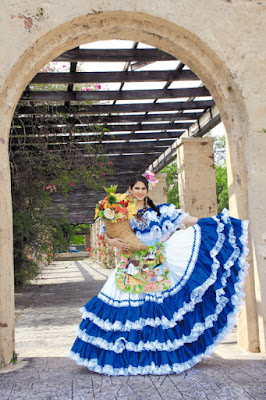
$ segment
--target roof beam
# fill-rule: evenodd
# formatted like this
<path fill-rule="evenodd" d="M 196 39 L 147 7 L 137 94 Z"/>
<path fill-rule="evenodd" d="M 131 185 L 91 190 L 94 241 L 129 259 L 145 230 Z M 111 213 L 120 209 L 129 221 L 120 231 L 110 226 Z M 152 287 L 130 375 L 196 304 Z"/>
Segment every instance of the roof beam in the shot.
<path fill-rule="evenodd" d="M 48 120 L 44 117 L 34 117 L 34 123 L 42 125 L 49 123 L 50 126 L 59 125 L 64 125 L 71 124 L 80 126 L 90 124 L 124 123 L 155 122 L 172 121 L 195 120 L 199 119 L 203 112 L 199 112 L 197 113 L 176 113 L 139 115 L 133 114 L 134 115 L 104 116 L 80 117 L 78 118 L 74 117 L 70 117 L 65 120 L 61 118 L 56 117 L 52 119 Z M 14 125 L 18 125 L 22 124 L 25 126 L 32 125 L 33 119 L 28 117 L 23 116 L 19 118 L 14 117 Z"/>
<path fill-rule="evenodd" d="M 190 70 L 184 70 L 178 73 L 176 70 L 171 70 L 167 71 L 142 71 L 134 72 L 130 71 L 112 72 L 56 72 L 50 73 L 46 72 L 37 74 L 29 84 L 63 84 L 86 83 L 96 83 L 119 82 L 138 82 L 161 81 L 199 81 L 199 78 Z M 73 66 L 75 63 L 71 63 Z"/>
<path fill-rule="evenodd" d="M 171 98 L 193 97 L 206 96 L 211 96 L 205 87 L 200 87 L 196 88 L 165 89 L 151 90 L 139 90 L 117 91 L 76 91 L 72 92 L 62 91 L 24 91 L 19 102 L 31 101 L 35 102 L 44 101 L 52 101 L 56 102 L 69 101 L 90 101 L 95 100 L 99 101 L 106 100 L 130 100 Z"/>
<path fill-rule="evenodd" d="M 152 49 L 88 49 L 73 49 L 66 52 L 57 57 L 52 61 L 77 62 L 119 62 L 123 61 L 127 62 L 138 61 L 169 61 L 173 60 L 177 61 L 175 57 L 158 49 Z"/>
<path fill-rule="evenodd" d="M 20 140 L 24 143 L 34 143 L 40 141 L 42 142 L 47 141 L 54 141 L 58 142 L 67 141 L 76 141 L 74 142 L 85 141 L 90 142 L 94 140 L 97 140 L 97 136 L 93 133 L 81 135 L 80 133 L 72 134 L 67 133 L 59 136 L 55 136 L 50 134 L 46 135 L 37 135 L 31 134 L 24 136 L 23 134 L 21 135 L 11 134 L 12 143 L 16 143 Z M 181 131 L 161 132 L 151 132 L 149 133 L 145 132 L 137 133 L 115 134 L 108 135 L 104 134 L 101 138 L 102 141 L 123 140 L 127 141 L 130 140 L 137 140 L 139 141 L 149 139 L 159 139 L 168 138 L 175 139 L 180 137 L 186 131 Z"/>
<path fill-rule="evenodd" d="M 67 114 L 74 115 L 101 114 L 122 113 L 145 112 L 154 112 L 167 111 L 205 109 L 210 108 L 215 104 L 213 100 L 202 100 L 200 101 L 165 102 L 157 103 L 144 103 L 109 105 L 72 105 L 68 107 L 58 105 L 58 106 L 49 105 L 43 106 L 35 105 L 34 107 L 23 105 L 19 103 L 15 111 L 15 115 L 42 115 Z"/>
<path fill-rule="evenodd" d="M 90 132 L 95 132 L 95 134 L 100 133 L 105 131 L 109 132 L 140 131 L 158 131 L 158 129 L 163 130 L 181 130 L 188 129 L 192 123 L 182 122 L 174 122 L 176 123 L 169 122 L 171 123 L 141 124 L 129 124 L 119 125 L 121 124 L 113 125 L 94 125 L 83 127 L 83 133 Z M 64 127 L 56 127 L 50 126 L 49 125 L 45 127 L 45 133 L 56 134 L 60 133 L 67 134 L 71 133 Z M 32 134 L 33 131 L 31 127 L 25 127 L 17 126 L 13 132 L 19 133 Z M 73 134 L 80 133 L 80 130 L 76 132 L 75 131 L 71 132 Z M 38 128 L 40 133 L 41 133 L 41 128 Z"/>

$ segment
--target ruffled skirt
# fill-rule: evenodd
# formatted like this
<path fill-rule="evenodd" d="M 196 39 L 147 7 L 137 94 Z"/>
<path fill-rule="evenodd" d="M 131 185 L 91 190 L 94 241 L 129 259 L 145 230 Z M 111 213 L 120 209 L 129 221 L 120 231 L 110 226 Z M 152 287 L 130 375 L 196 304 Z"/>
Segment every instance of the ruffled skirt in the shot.
<path fill-rule="evenodd" d="M 90 301 L 81 309 L 82 321 L 77 332 L 77 337 L 68 356 L 79 364 L 93 371 L 109 375 L 132 375 L 180 373 L 190 368 L 214 351 L 214 346 L 220 342 L 233 327 L 244 295 L 243 286 L 248 266 L 246 261 L 247 249 L 247 236 L 248 222 L 229 217 L 229 211 L 225 210 L 216 217 L 202 219 L 194 226 L 175 232 L 164 244 L 171 287 L 163 292 L 134 294 L 121 292 L 117 289 L 115 281 L 115 270 L 111 275 L 99 294 Z"/>

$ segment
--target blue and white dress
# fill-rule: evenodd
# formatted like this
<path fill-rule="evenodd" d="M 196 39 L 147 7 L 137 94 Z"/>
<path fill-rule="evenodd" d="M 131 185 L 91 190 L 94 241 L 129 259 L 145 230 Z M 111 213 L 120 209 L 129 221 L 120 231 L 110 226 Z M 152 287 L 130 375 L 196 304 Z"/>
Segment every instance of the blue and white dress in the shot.
<path fill-rule="evenodd" d="M 148 221 L 143 230 L 135 219 L 130 223 L 139 239 L 146 244 L 153 244 L 159 240 L 164 241 L 164 252 L 171 282 L 170 288 L 164 292 L 142 293 L 125 293 L 117 289 L 114 270 L 100 292 L 81 309 L 82 321 L 77 332 L 77 337 L 68 356 L 79 364 L 93 371 L 109 375 L 135 375 L 180 373 L 192 367 L 213 352 L 214 348 L 233 327 L 244 295 L 243 286 L 248 266 L 246 259 L 248 222 L 232 218 L 227 210 L 214 217 L 200 219 L 198 223 L 186 229 L 180 229 L 185 215 L 172 204 L 159 205 L 161 216 L 150 208 L 142 216 Z"/>

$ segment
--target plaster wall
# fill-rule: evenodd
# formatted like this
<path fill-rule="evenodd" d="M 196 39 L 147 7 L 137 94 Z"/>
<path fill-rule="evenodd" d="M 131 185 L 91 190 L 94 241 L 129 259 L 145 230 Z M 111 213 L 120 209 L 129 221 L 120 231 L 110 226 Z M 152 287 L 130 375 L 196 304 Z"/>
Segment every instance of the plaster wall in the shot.
<path fill-rule="evenodd" d="M 259 314 L 260 349 L 265 352 L 266 296 L 265 258 L 266 227 L 265 208 L 266 201 L 265 140 L 265 23 L 266 5 L 265 0 L 198 0 L 165 0 L 162 5 L 161 0 L 94 0 L 77 0 L 73 2 L 45 0 L 1 0 L 0 32 L 1 41 L 0 96 L 0 140 L 2 185 L 0 190 L 1 218 L 0 268 L 2 281 L 0 307 L 1 324 L 5 324 L 8 317 L 8 325 L 13 333 L 12 306 L 7 306 L 2 299 L 7 296 L 12 304 L 12 253 L 10 185 L 7 151 L 10 124 L 15 107 L 25 87 L 42 66 L 63 52 L 81 44 L 98 40 L 121 39 L 141 41 L 159 48 L 179 58 L 191 68 L 202 80 L 214 98 L 218 107 L 228 135 L 228 149 L 231 212 L 235 216 L 250 220 L 250 236 L 251 254 L 253 258 L 256 295 L 256 308 Z M 1 353 L 1 363 L 6 363 L 11 357 L 13 350 L 13 338 L 8 329 L 1 326 L 1 337 L 5 342 L 5 355 Z"/>

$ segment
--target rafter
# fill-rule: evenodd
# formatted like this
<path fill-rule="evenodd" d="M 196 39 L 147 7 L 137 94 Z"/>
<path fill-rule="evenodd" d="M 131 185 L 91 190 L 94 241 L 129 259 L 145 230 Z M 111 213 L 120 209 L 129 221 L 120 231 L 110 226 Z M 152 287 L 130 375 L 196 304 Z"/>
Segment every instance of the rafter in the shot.
<path fill-rule="evenodd" d="M 167 71 L 142 71 L 134 72 L 130 71 L 112 72 L 68 72 L 38 73 L 29 84 L 63 84 L 86 83 L 96 83 L 119 82 L 138 82 L 161 81 L 197 81 L 200 79 L 190 70 L 185 70 L 179 73 L 175 70 L 171 70 Z"/>
<path fill-rule="evenodd" d="M 109 50 L 105 49 L 104 50 L 100 49 L 81 49 L 77 50 L 73 49 L 64 53 L 57 57 L 54 61 L 87 62 L 119 62 L 123 61 L 127 62 L 136 61 L 169 61 L 176 60 L 176 58 L 158 49 L 113 49 Z"/>
<path fill-rule="evenodd" d="M 29 91 L 23 92 L 20 100 L 21 102 L 30 101 L 36 102 L 43 101 L 51 101 L 55 102 L 70 101 L 90 101 L 95 100 L 99 101 L 106 100 L 133 100 L 158 98 L 176 98 L 210 96 L 208 90 L 204 87 L 197 88 L 172 89 L 160 90 L 162 89 L 154 90 L 140 90 L 118 91 L 76 91 L 72 92 L 60 91 Z"/>
<path fill-rule="evenodd" d="M 185 122 L 179 122 L 173 123 L 169 123 L 143 124 L 119 124 L 113 125 L 109 124 L 103 125 L 97 124 L 99 125 L 89 125 L 83 128 L 84 133 L 89 132 L 93 132 L 97 133 L 106 131 L 109 132 L 139 131 L 157 131 L 160 127 L 160 130 L 181 130 L 188 129 L 191 123 Z M 46 133 L 57 134 L 62 133 L 69 134 L 65 127 L 57 127 L 49 126 L 45 129 Z M 18 126 L 15 131 L 17 133 L 21 133 L 32 134 L 32 127 L 25 127 Z M 80 133 L 80 129 L 76 131 L 73 129 L 72 133 Z"/>
<path fill-rule="evenodd" d="M 157 112 L 164 111 L 187 110 L 206 109 L 211 107 L 215 104 L 213 100 L 203 100 L 199 101 L 193 101 L 171 102 L 149 103 L 122 104 L 110 105 L 72 105 L 68 107 L 58 105 L 58 106 L 51 105 L 43 106 L 36 105 L 33 107 L 19 103 L 15 111 L 15 115 L 47 115 L 62 114 L 71 115 L 104 114 L 124 113 L 143 112 Z"/>
<path fill-rule="evenodd" d="M 89 124 L 102 124 L 125 123 L 155 122 L 174 121 L 182 121 L 195 120 L 199 119 L 203 112 L 199 112 L 197 113 L 174 113 L 160 114 L 136 115 L 104 116 L 80 117 L 79 118 L 73 117 L 68 117 L 65 121 L 57 117 L 52 120 L 48 122 L 50 126 L 56 126 L 60 125 L 63 126 L 69 124 L 80 126 L 85 126 Z M 20 125 L 22 122 L 24 126 L 31 126 L 33 119 L 24 116 L 19 118 L 14 118 L 14 125 Z M 34 122 L 41 125 L 47 123 L 47 118 L 43 117 L 34 117 Z"/>

